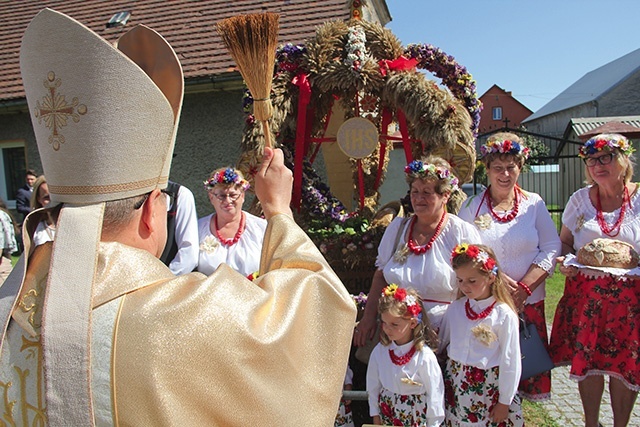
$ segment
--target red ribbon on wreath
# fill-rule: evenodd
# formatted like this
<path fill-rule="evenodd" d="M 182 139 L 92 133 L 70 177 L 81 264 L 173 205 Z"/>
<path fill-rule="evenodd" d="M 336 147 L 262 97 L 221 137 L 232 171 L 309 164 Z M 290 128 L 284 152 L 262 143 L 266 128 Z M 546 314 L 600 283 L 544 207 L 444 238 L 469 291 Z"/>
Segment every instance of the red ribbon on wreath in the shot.
<path fill-rule="evenodd" d="M 292 84 L 299 86 L 298 109 L 297 114 L 296 137 L 295 148 L 294 169 L 293 176 L 294 180 L 293 185 L 293 192 L 292 201 L 294 208 L 300 211 L 302 192 L 302 182 L 304 155 L 306 150 L 305 138 L 307 131 L 306 120 L 307 122 L 307 111 L 311 98 L 312 93 L 308 76 L 304 73 L 300 71 L 292 80 Z"/>
<path fill-rule="evenodd" d="M 413 160 L 413 156 L 411 150 L 410 142 L 407 123 L 406 117 L 404 113 L 401 109 L 397 109 L 397 117 L 402 139 L 407 164 Z"/>
<path fill-rule="evenodd" d="M 415 69 L 418 62 L 416 58 L 409 59 L 403 56 L 400 56 L 394 60 L 387 60 L 383 59 L 378 62 L 381 75 L 386 77 L 389 71 L 401 71 Z"/>

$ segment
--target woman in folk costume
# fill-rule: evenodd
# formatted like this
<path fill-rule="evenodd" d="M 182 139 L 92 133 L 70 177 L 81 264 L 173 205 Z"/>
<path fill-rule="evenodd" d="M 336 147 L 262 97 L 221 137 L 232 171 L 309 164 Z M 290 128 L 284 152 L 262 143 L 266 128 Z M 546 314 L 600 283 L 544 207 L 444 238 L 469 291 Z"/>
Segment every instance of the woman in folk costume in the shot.
<path fill-rule="evenodd" d="M 485 191 L 464 202 L 458 216 L 476 226 L 483 242 L 495 251 L 516 306 L 524 314 L 526 322 L 535 324 L 542 341 L 547 343 L 547 327 L 545 317 L 545 280 L 555 270 L 555 258 L 559 255 L 561 245 L 556 226 L 551 217 L 542 198 L 538 194 L 522 190 L 517 183 L 530 151 L 519 137 L 513 133 L 501 132 L 490 137 L 485 145 L 480 147 L 481 159 L 485 166 L 490 185 Z M 547 371 L 522 381 L 519 386 L 520 395 L 534 401 L 549 400 L 551 391 L 551 372 Z"/>
<path fill-rule="evenodd" d="M 280 150 L 267 149 L 254 181 L 268 224 L 260 264 L 261 276 L 254 283 L 224 265 L 208 278 L 198 272 L 176 277 L 158 258 L 166 241 L 167 200 L 162 192 L 167 183 L 183 92 L 183 74 L 175 53 L 161 36 L 140 25 L 119 38 L 118 49 L 72 18 L 46 8 L 33 19 L 24 35 L 21 52 L 21 69 L 38 146 L 53 205 L 62 203 L 55 241 L 37 247 L 27 261 L 23 258 L 0 291 L 0 309 L 3 325 L 0 377 L 5 397 L 0 404 L 4 422 L 61 425 L 331 425 L 339 402 L 356 310 L 349 295 L 314 245 L 294 222 L 289 207 L 292 178 Z M 55 121 L 41 119 L 52 95 L 65 106 L 50 114 L 69 114 L 64 126 L 50 127 Z M 297 401 L 296 408 L 282 409 L 282 401 Z M 26 239 L 25 254 L 29 253 L 30 240 Z M 29 220 L 40 221 L 36 211 Z"/>
<path fill-rule="evenodd" d="M 216 212 L 198 219 L 199 250 L 198 271 L 207 274 L 213 273 L 221 263 L 225 263 L 245 275 L 249 275 L 259 270 L 259 256 L 263 243 L 264 233 L 267 224 L 265 220 L 242 210 L 246 191 L 251 186 L 239 170 L 230 167 L 215 169 L 203 184 L 210 202 Z"/>

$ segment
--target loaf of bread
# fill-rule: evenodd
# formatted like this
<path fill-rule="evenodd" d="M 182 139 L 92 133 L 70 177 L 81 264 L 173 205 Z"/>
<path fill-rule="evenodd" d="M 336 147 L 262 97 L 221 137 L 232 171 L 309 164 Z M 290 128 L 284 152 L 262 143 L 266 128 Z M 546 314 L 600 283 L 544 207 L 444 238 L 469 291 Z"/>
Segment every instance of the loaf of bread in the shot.
<path fill-rule="evenodd" d="M 577 254 L 577 261 L 581 264 L 588 266 L 599 267 L 608 267 L 628 269 L 637 268 L 640 261 L 640 257 L 632 245 L 621 241 L 603 238 L 598 238 L 580 248 Z"/>

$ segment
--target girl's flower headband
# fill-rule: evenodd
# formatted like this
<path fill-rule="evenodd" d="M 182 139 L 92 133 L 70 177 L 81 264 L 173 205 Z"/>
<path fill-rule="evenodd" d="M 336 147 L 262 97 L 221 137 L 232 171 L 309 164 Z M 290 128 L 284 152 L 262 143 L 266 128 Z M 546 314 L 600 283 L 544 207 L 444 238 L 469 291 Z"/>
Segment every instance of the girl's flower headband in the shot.
<path fill-rule="evenodd" d="M 634 149 L 627 138 L 622 135 L 616 134 L 600 134 L 588 140 L 579 150 L 579 158 L 585 158 L 588 156 L 604 150 L 609 151 L 613 151 L 613 149 L 617 149 L 627 156 L 631 155 L 634 151 Z"/>
<path fill-rule="evenodd" d="M 486 144 L 482 145 L 480 148 L 481 156 L 484 157 L 490 154 L 496 153 L 505 154 L 510 154 L 524 157 L 525 161 L 529 157 L 530 153 L 530 149 L 526 147 L 515 141 L 509 140 L 488 140 Z"/>
<path fill-rule="evenodd" d="M 406 289 L 402 288 L 399 288 L 397 284 L 390 284 L 382 290 L 382 296 L 392 296 L 396 300 L 401 303 L 405 303 L 407 307 L 407 311 L 414 317 L 418 316 L 421 312 L 421 308 L 416 297 L 412 295 L 407 295 Z"/>
<path fill-rule="evenodd" d="M 221 184 L 229 185 L 234 184 L 240 186 L 245 192 L 250 186 L 249 182 L 240 177 L 240 176 L 235 169 L 229 167 L 216 173 L 208 180 L 204 181 L 204 186 L 207 191 L 212 190 L 216 185 Z"/>
<path fill-rule="evenodd" d="M 463 243 L 456 246 L 453 251 L 451 256 L 452 260 L 459 256 L 464 254 L 480 265 L 482 269 L 495 275 L 498 273 L 498 268 L 495 260 L 489 256 L 487 252 L 474 245 L 470 245 L 466 243 Z"/>
<path fill-rule="evenodd" d="M 451 173 L 448 169 L 436 166 L 432 164 L 426 164 L 418 160 L 414 160 L 405 167 L 405 173 L 409 176 L 415 178 L 433 178 L 441 180 L 446 180 L 451 186 L 453 191 L 457 189 L 459 181 L 455 175 Z"/>

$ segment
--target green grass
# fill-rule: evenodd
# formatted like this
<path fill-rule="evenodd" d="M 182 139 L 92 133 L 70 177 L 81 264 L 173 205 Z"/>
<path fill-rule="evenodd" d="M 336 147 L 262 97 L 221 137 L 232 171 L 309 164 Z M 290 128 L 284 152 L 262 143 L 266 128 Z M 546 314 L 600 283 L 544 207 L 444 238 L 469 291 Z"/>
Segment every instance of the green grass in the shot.
<path fill-rule="evenodd" d="M 532 402 L 523 399 L 522 405 L 523 415 L 525 419 L 525 425 L 528 427 L 561 427 L 548 413 L 540 403 Z"/>
<path fill-rule="evenodd" d="M 550 327 L 552 324 L 557 305 L 564 292 L 565 277 L 556 269 L 556 273 L 546 280 L 545 314 L 547 323 Z"/>

